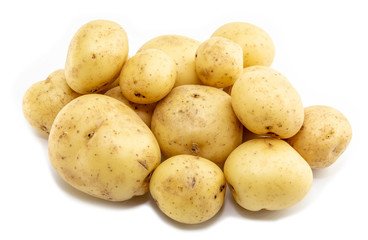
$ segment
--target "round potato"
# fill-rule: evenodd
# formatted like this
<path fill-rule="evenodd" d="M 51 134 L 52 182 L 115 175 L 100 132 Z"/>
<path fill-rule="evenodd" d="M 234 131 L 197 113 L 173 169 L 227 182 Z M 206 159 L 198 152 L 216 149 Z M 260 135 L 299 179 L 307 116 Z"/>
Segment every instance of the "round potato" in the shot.
<path fill-rule="evenodd" d="M 114 22 L 106 20 L 95 20 L 85 24 L 76 32 L 69 45 L 65 67 L 65 74 L 68 85 L 75 91 L 82 94 L 99 92 L 105 89 L 114 82 L 119 75 L 122 68 L 127 58 L 129 48 L 127 35 L 124 29 L 118 24 Z"/>
<path fill-rule="evenodd" d="M 129 100 L 136 103 L 145 104 L 153 103 L 159 101 L 169 93 L 175 84 L 177 72 L 176 69 L 176 65 L 173 59 L 161 50 L 157 49 L 148 49 L 141 51 L 127 61 L 122 70 L 120 76 L 120 87 L 123 95 Z"/>
<path fill-rule="evenodd" d="M 138 51 L 139 52 L 148 49 L 160 49 L 173 58 L 177 66 L 177 74 L 176 81 L 174 86 L 186 85 L 191 84 L 201 84 L 200 80 L 196 74 L 195 67 L 195 54 L 200 42 L 196 40 L 192 39 L 188 37 L 177 35 L 163 35 L 152 39 L 145 43 Z"/>
<path fill-rule="evenodd" d="M 221 208 L 224 202 L 226 186 L 225 178 L 221 169 L 214 163 L 206 159 L 190 155 L 177 155 L 166 160 L 156 168 L 152 176 L 150 183 L 150 192 L 153 198 L 162 212 L 172 219 L 179 222 L 189 224 L 197 224 L 208 220 L 214 216 Z"/>
<path fill-rule="evenodd" d="M 233 85 L 234 83 L 239 77 L 243 70 L 243 55 L 242 48 L 236 43 L 228 39 L 220 37 L 212 37 L 206 41 L 201 44 L 198 48 L 195 56 L 196 70 L 198 76 L 203 84 L 219 88 L 227 87 Z"/>
<path fill-rule="evenodd" d="M 128 106 L 135 111 L 135 112 L 146 124 L 149 128 L 151 125 L 151 121 L 152 115 L 156 105 L 156 103 L 148 104 L 139 104 L 132 102 L 128 100 L 122 95 L 120 85 L 109 90 L 104 94 L 111 97 L 112 97 L 122 102 Z"/>
<path fill-rule="evenodd" d="M 243 51 L 243 66 L 246 67 L 256 65 L 270 66 L 273 61 L 275 53 L 275 47 L 273 42 L 270 36 L 262 29 L 252 24 L 244 22 L 233 22 L 220 26 L 212 35 L 212 37 L 217 36 L 227 38 L 237 43 L 242 47 Z"/>
<path fill-rule="evenodd" d="M 212 161 L 222 167 L 225 160 L 230 152 L 238 146 L 242 140 L 242 125 L 238 120 L 232 109 L 230 96 L 219 89 L 212 87 L 200 85 L 184 85 L 175 88 L 162 100 L 158 103 L 152 116 L 151 128 L 157 139 L 160 145 L 161 150 L 164 156 L 169 157 L 182 154 L 189 154 L 203 157 Z"/>
<path fill-rule="evenodd" d="M 235 113 L 246 128 L 254 133 L 261 135 L 273 135 L 282 138 L 288 138 L 296 134 L 302 126 L 304 118 L 304 109 L 301 98 L 296 90 L 284 76 L 270 71 L 256 70 L 254 71 L 247 71 L 243 73 L 233 86 L 231 93 L 232 105 Z"/>
<path fill-rule="evenodd" d="M 159 164 L 161 160 L 161 155 L 158 143 L 150 130 L 134 111 L 121 102 L 111 97 L 99 94 L 87 94 L 74 99 L 59 112 L 52 126 L 49 137 L 49 158 L 54 168 L 63 179 L 72 186 L 81 191 L 99 198 L 111 201 L 125 201 L 135 196 L 145 194 L 148 190 L 148 182 L 152 172 Z"/>
<path fill-rule="evenodd" d="M 352 128 L 347 118 L 338 110 L 329 106 L 316 105 L 305 108 L 305 116 L 303 125 L 300 131 L 293 137 L 287 140 L 290 144 L 308 163 L 313 169 L 326 168 L 335 162 L 346 149 L 352 137 Z"/>
<path fill-rule="evenodd" d="M 306 196 L 310 189 L 313 181 L 313 176 L 311 168 L 307 163 L 289 144 L 282 140 L 278 139 L 266 138 L 268 139 L 256 139 L 250 140 L 242 144 L 233 151 L 226 160 L 224 168 L 224 173 L 229 187 L 236 202 L 242 207 L 248 210 L 257 211 L 262 209 L 273 210 L 281 210 L 292 206 L 299 202 Z"/>
<path fill-rule="evenodd" d="M 48 76 L 46 80 L 40 81 L 32 85 L 26 92 L 23 97 L 22 105 L 23 113 L 26 119 L 32 127 L 44 133 L 49 134 L 52 124 L 56 116 L 61 109 L 68 103 L 80 95 L 75 92 L 67 85 L 63 69 L 60 69 L 53 72 Z"/>

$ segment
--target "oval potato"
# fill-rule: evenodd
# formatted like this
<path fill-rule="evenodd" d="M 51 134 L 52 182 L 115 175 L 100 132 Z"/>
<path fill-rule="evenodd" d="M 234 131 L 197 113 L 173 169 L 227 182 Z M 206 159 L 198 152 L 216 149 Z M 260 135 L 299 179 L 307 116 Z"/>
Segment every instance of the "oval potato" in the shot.
<path fill-rule="evenodd" d="M 120 101 L 108 96 L 97 94 L 87 94 L 73 100 L 60 111 L 53 124 L 50 132 L 48 145 L 50 161 L 57 172 L 68 184 L 83 192 L 99 198 L 111 201 L 125 201 L 135 196 L 145 194 L 148 190 L 148 182 L 152 172 L 159 164 L 161 160 L 161 153 L 155 137 L 147 126 L 134 111 Z"/>
<path fill-rule="evenodd" d="M 122 68 L 128 56 L 129 47 L 127 35 L 124 29 L 118 24 L 112 21 L 104 20 L 94 20 L 83 25 L 75 34 L 70 42 L 65 65 L 65 74 L 68 85 L 75 91 L 81 94 L 93 93 L 102 91 L 107 88 L 114 82 L 119 75 Z"/>
<path fill-rule="evenodd" d="M 162 212 L 172 219 L 179 222 L 189 224 L 195 224 L 207 221 L 213 217 L 221 208 L 225 200 L 226 183 L 224 175 L 221 169 L 215 164 L 209 160 L 203 158 L 190 155 L 177 155 L 166 160 L 155 169 L 150 182 L 150 192 L 153 198 Z"/>

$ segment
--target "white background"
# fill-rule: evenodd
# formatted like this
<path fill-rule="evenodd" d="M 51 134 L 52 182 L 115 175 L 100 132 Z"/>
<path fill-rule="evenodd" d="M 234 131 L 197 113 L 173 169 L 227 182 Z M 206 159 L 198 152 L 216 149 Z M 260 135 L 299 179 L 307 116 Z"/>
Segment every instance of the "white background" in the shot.
<path fill-rule="evenodd" d="M 1 112 L 0 217 L 0 239 L 147 239 L 153 238 L 176 239 L 216 239 L 234 237 L 244 239 L 352 239 L 368 239 L 367 221 L 368 209 L 367 185 L 368 181 L 367 133 L 368 25 L 366 1 L 234 1 L 230 0 L 214 1 L 122 1 L 65 1 L 3 1 L 0 5 L 0 52 Z M 149 195 L 121 203 L 113 203 L 97 199 L 78 192 L 62 181 L 48 161 L 47 138 L 33 130 L 24 119 L 21 107 L 22 96 L 30 85 L 47 77 L 49 73 L 64 66 L 68 45 L 73 35 L 82 24 L 95 19 L 108 19 L 116 21 L 124 27 L 128 34 L 131 57 L 142 44 L 154 37 L 164 34 L 181 34 L 204 42 L 219 26 L 232 21 L 243 21 L 255 24 L 267 31 L 274 41 L 276 48 L 276 56 L 272 66 L 288 77 L 302 97 L 304 105 L 324 104 L 337 108 L 347 116 L 353 128 L 353 138 L 347 150 L 334 165 L 326 169 L 314 171 L 314 181 L 311 191 L 302 202 L 286 210 L 251 212 L 242 209 L 235 204 L 229 191 L 223 208 L 214 218 L 205 223 L 197 225 L 186 225 L 175 223 L 162 214 L 152 201 Z"/>

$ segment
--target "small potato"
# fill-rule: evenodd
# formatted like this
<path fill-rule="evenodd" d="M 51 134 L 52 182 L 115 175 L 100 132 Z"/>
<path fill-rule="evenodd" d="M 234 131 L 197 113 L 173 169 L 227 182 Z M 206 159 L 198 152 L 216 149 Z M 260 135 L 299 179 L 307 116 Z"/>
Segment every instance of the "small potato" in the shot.
<path fill-rule="evenodd" d="M 146 42 L 138 51 L 139 52 L 148 49 L 159 49 L 161 50 L 173 58 L 176 64 L 177 68 L 177 74 L 176 81 L 174 87 L 182 85 L 195 84 L 201 84 L 200 80 L 196 74 L 195 67 L 195 54 L 200 42 L 196 40 L 192 39 L 188 37 L 177 35 L 161 35 Z"/>
<path fill-rule="evenodd" d="M 305 116 L 303 125 L 300 131 L 293 137 L 287 140 L 292 147 L 304 158 L 313 169 L 325 168 L 333 164 L 346 149 L 349 144 L 352 137 L 352 128 L 347 118 L 338 110 L 328 106 L 323 106 L 317 105 L 305 108 Z"/>
<path fill-rule="evenodd" d="M 152 175 L 150 183 L 150 192 L 153 198 L 162 212 L 172 219 L 179 222 L 189 224 L 197 224 L 208 220 L 214 216 L 221 208 L 224 202 L 226 186 L 225 178 L 221 169 L 214 163 L 204 158 L 188 155 L 177 155 L 166 160 L 161 164 L 157 168 Z"/>
<path fill-rule="evenodd" d="M 297 133 L 303 124 L 304 116 L 304 109 L 301 98 L 296 90 L 286 78 L 282 75 L 272 71 L 258 70 L 253 71 L 245 71 L 235 83 L 231 91 L 231 96 L 233 109 L 239 119 L 247 129 L 256 134 L 263 135 L 273 135 L 282 138 L 289 138 Z"/>
<path fill-rule="evenodd" d="M 151 121 L 152 115 L 156 105 L 156 103 L 148 104 L 139 104 L 132 102 L 128 100 L 122 95 L 120 85 L 109 90 L 104 94 L 111 97 L 112 97 L 122 102 L 128 106 L 135 111 L 135 112 L 146 124 L 149 128 L 151 125 Z"/>
<path fill-rule="evenodd" d="M 262 209 L 273 210 L 281 210 L 292 206 L 299 202 L 306 196 L 310 189 L 313 181 L 313 176 L 311 168 L 307 163 L 289 144 L 284 141 L 279 139 L 266 138 L 264 139 L 256 139 L 250 140 L 242 144 L 233 151 L 226 160 L 224 168 L 224 173 L 229 187 L 236 202 L 242 207 L 251 211 L 258 211 Z"/>
<path fill-rule="evenodd" d="M 83 192 L 99 198 L 111 201 L 123 201 L 148 192 L 148 182 L 152 172 L 159 164 L 161 160 L 161 155 L 158 143 L 150 130 L 134 111 L 121 102 L 111 97 L 99 94 L 88 94 L 79 97 L 67 104 L 58 114 L 51 128 L 48 144 L 50 161 L 57 172 L 68 184 Z"/>
<path fill-rule="evenodd" d="M 233 85 L 237 78 L 238 79 L 243 70 L 243 55 L 242 48 L 236 43 L 228 39 L 220 37 L 212 37 L 206 41 L 201 44 L 198 48 L 196 54 L 196 71 L 198 76 L 203 84 L 219 88 L 227 87 Z"/>
<path fill-rule="evenodd" d="M 51 73 L 46 80 L 40 81 L 32 85 L 26 92 L 23 98 L 22 107 L 24 116 L 31 126 L 36 129 L 42 132 L 49 134 L 52 124 L 57 114 L 64 106 L 75 98 L 79 96 L 79 94 L 75 92 L 67 85 L 63 69 L 57 70 Z"/>
<path fill-rule="evenodd" d="M 242 47 L 243 51 L 243 66 L 246 67 L 257 65 L 270 66 L 273 61 L 275 53 L 275 47 L 273 42 L 270 36 L 262 29 L 252 24 L 244 22 L 233 22 L 220 26 L 212 35 L 212 37 L 217 36 L 227 38 L 237 43 Z"/>
<path fill-rule="evenodd" d="M 169 157 L 182 154 L 189 154 L 203 157 L 212 161 L 222 167 L 225 160 L 232 150 L 236 148 L 242 141 L 242 131 L 243 127 L 234 113 L 231 104 L 231 97 L 219 89 L 212 87 L 200 85 L 184 85 L 175 88 L 162 100 L 158 103 L 152 116 L 151 128 L 157 139 L 160 145 L 161 150 L 164 156 Z"/>
<path fill-rule="evenodd" d="M 76 92 L 83 94 L 98 92 L 102 91 L 109 87 L 116 79 L 119 75 L 122 68 L 128 56 L 128 39 L 125 30 L 118 24 L 112 21 L 104 20 L 95 20 L 85 24 L 76 32 L 71 41 L 69 47 L 65 67 L 65 74 L 68 85 Z"/>
<path fill-rule="evenodd" d="M 162 51 L 157 49 L 148 49 L 141 51 L 127 61 L 122 70 L 120 76 L 120 87 L 123 95 L 130 101 L 141 104 L 150 104 L 159 101 L 169 93 L 175 84 L 177 72 L 176 69 L 176 65 L 173 59 L 168 55 Z"/>

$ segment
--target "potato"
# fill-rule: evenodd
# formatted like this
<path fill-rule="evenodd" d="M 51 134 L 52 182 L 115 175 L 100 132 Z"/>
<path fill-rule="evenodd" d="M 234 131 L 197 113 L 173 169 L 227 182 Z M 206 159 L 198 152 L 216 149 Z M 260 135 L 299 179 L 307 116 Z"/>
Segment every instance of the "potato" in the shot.
<path fill-rule="evenodd" d="M 257 65 L 270 66 L 273 61 L 275 53 L 275 47 L 273 42 L 270 36 L 262 29 L 252 24 L 244 22 L 232 22 L 223 25 L 216 30 L 212 35 L 212 37 L 217 36 L 227 38 L 237 43 L 242 47 L 243 51 L 243 66 L 246 67 Z"/>
<path fill-rule="evenodd" d="M 234 83 L 239 77 L 243 70 L 243 55 L 242 48 L 236 43 L 228 39 L 220 37 L 212 37 L 201 44 L 198 48 L 196 52 L 195 58 L 196 70 L 198 76 L 203 84 L 219 88 L 227 87 L 233 85 Z"/>
<path fill-rule="evenodd" d="M 128 100 L 122 95 L 120 85 L 109 90 L 104 94 L 111 97 L 112 97 L 122 102 L 126 105 L 128 106 L 135 111 L 135 112 L 146 124 L 149 128 L 151 125 L 151 121 L 152 115 L 156 105 L 156 103 L 148 104 L 140 104 L 134 103 Z"/>
<path fill-rule="evenodd" d="M 75 98 L 79 96 L 79 94 L 73 91 L 67 84 L 65 79 L 64 70 L 60 69 L 53 72 L 48 76 L 46 80 L 40 81 L 32 85 L 26 92 L 23 97 L 22 105 L 23 113 L 26 119 L 32 127 L 44 133 L 49 134 L 52 124 L 58 112 L 69 102 Z"/>
<path fill-rule="evenodd" d="M 248 210 L 257 211 L 262 209 L 273 210 L 281 210 L 292 206 L 301 201 L 310 190 L 313 180 L 312 170 L 307 163 L 289 144 L 282 140 L 278 139 L 266 138 L 268 139 L 256 139 L 250 140 L 242 144 L 233 151 L 226 160 L 224 168 L 224 173 L 229 187 L 236 202 L 242 207 Z"/>
<path fill-rule="evenodd" d="M 158 103 L 152 116 L 151 128 L 159 143 L 162 152 L 164 156 L 169 157 L 182 154 L 189 154 L 203 157 L 212 161 L 222 167 L 225 160 L 230 152 L 238 146 L 242 140 L 242 125 L 238 120 L 232 109 L 230 96 L 219 89 L 212 87 L 200 85 L 184 85 L 175 88 L 162 100 Z"/>
<path fill-rule="evenodd" d="M 303 124 L 304 116 L 304 109 L 301 98 L 296 90 L 287 79 L 283 75 L 272 72 L 274 71 L 258 70 L 253 71 L 245 71 L 235 83 L 232 88 L 231 95 L 233 109 L 239 119 L 248 130 L 260 135 L 273 135 L 282 138 L 289 138 L 297 133 Z"/>
<path fill-rule="evenodd" d="M 249 67 L 243 68 L 243 72 L 259 71 L 260 70 L 269 71 L 275 74 L 275 75 L 279 75 L 284 77 L 281 73 L 274 69 L 269 67 L 257 65 L 253 66 L 251 66 Z M 228 86 L 228 87 L 223 88 L 223 92 L 224 91 L 230 95 L 231 95 L 232 86 Z"/>
<path fill-rule="evenodd" d="M 122 70 L 120 76 L 120 85 L 122 93 L 129 101 L 142 104 L 150 104 L 159 101 L 169 93 L 175 84 L 177 72 L 176 69 L 176 65 L 173 59 L 161 50 L 157 49 L 149 49 L 141 51 L 127 61 Z"/>
<path fill-rule="evenodd" d="M 176 81 L 174 86 L 186 85 L 191 84 L 202 84 L 196 74 L 195 67 L 195 54 L 200 42 L 191 38 L 179 35 L 161 35 L 146 42 L 138 51 L 138 52 L 142 51 L 146 49 L 160 49 L 173 58 L 177 66 L 177 76 Z"/>
<path fill-rule="evenodd" d="M 124 29 L 118 24 L 112 21 L 104 20 L 94 20 L 83 25 L 75 34 L 70 42 L 65 65 L 65 73 L 67 82 L 72 89 L 77 92 L 83 94 L 98 92 L 104 90 L 108 86 L 113 83 L 115 79 L 119 76 L 121 69 L 127 59 L 129 47 L 127 35 Z"/>
<path fill-rule="evenodd" d="M 341 112 L 334 108 L 329 106 L 316 105 L 305 108 L 305 117 L 303 125 L 300 131 L 293 137 L 287 140 L 292 147 L 304 158 L 313 169 L 325 168 L 333 164 L 346 149 L 349 144 L 352 137 L 352 129 L 348 120 Z"/>
<path fill-rule="evenodd" d="M 208 220 L 214 216 L 221 208 L 224 202 L 226 186 L 225 178 L 221 169 L 214 163 L 206 159 L 190 155 L 177 155 L 166 160 L 156 168 L 152 176 L 150 183 L 150 192 L 153 198 L 162 212 L 172 219 L 179 222 L 189 224 L 197 224 Z"/>
<path fill-rule="evenodd" d="M 159 164 L 161 160 L 161 154 L 157 141 L 148 127 L 130 108 L 121 102 L 111 97 L 99 94 L 87 94 L 74 99 L 59 112 L 52 126 L 49 137 L 49 157 L 53 166 L 60 176 L 70 185 L 83 192 L 99 198 L 111 201 L 124 201 L 138 195 L 142 195 L 148 192 L 148 182 L 152 172 Z"/>

